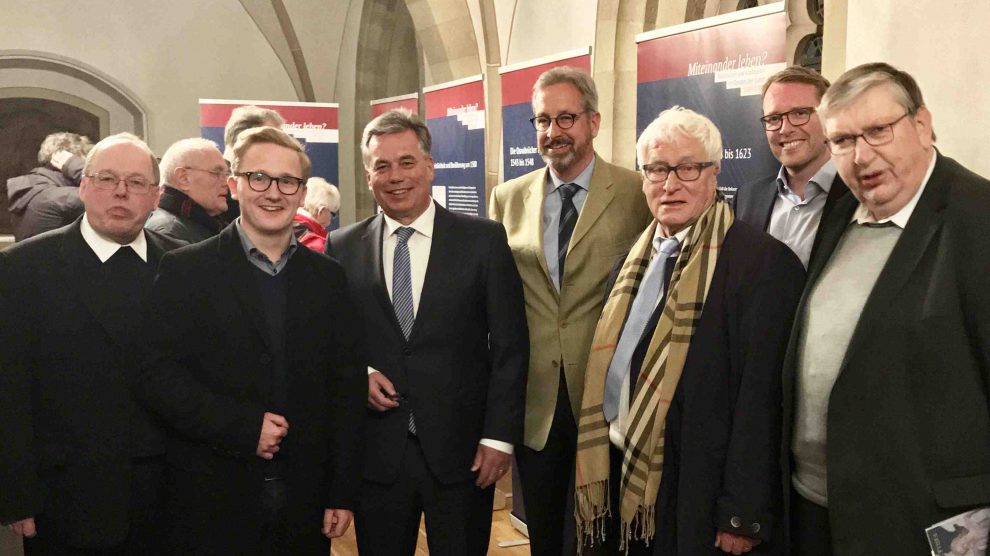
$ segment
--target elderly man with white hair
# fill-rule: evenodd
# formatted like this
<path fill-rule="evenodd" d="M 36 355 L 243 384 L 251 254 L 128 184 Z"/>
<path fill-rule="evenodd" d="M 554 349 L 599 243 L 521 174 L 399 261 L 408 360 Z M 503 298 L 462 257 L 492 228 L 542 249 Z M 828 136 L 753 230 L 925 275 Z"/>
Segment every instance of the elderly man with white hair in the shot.
<path fill-rule="evenodd" d="M 793 315 L 804 278 L 803 266 L 791 250 L 771 236 L 735 219 L 730 207 L 716 188 L 722 150 L 720 132 L 707 117 L 676 106 L 661 113 L 644 131 L 637 144 L 646 201 L 654 218 L 613 273 L 610 292 L 591 347 L 582 404 L 576 461 L 576 504 L 579 533 L 587 550 L 604 554 L 698 555 L 727 553 L 782 554 L 779 448 L 781 423 L 780 370 Z"/>

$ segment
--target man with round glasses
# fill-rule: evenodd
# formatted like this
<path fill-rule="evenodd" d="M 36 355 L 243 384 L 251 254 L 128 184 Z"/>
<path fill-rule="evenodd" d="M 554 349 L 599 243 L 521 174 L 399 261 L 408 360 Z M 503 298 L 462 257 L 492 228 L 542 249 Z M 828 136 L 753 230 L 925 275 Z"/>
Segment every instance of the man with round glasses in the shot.
<path fill-rule="evenodd" d="M 830 88 L 819 107 L 833 161 L 852 194 L 840 199 L 821 227 L 819 246 L 809 268 L 807 290 L 798 309 L 784 371 L 785 478 L 790 495 L 791 541 L 794 555 L 928 554 L 925 529 L 940 521 L 990 503 L 990 296 L 985 281 L 990 272 L 990 183 L 936 150 L 931 114 L 913 77 L 885 63 L 870 63 L 848 70 Z"/>
<path fill-rule="evenodd" d="M 530 352 L 525 421 L 525 444 L 516 449 L 528 529 L 534 555 L 574 554 L 576 549 L 573 528 L 573 460 L 576 438 L 576 424 L 591 336 L 603 305 L 602 292 L 609 271 L 650 219 L 639 188 L 640 178 L 635 172 L 611 164 L 596 154 L 592 145 L 601 124 L 596 87 L 590 75 L 576 68 L 560 67 L 543 72 L 533 87 L 532 103 L 538 150 L 548 166 L 495 187 L 491 197 L 490 216 L 503 224 L 523 283 L 530 334 Z"/>
<path fill-rule="evenodd" d="M 791 66 L 771 76 L 763 86 L 763 116 L 761 121 L 766 131 L 767 140 L 774 157 L 782 163 L 777 174 L 763 177 L 739 188 L 733 201 L 737 218 L 765 231 L 786 244 L 796 253 L 806 267 L 813 251 L 820 223 L 847 189 L 830 159 L 820 118 L 816 111 L 821 98 L 829 86 L 829 81 L 814 70 L 798 66 Z"/>
<path fill-rule="evenodd" d="M 141 326 L 159 259 L 180 243 L 142 227 L 158 200 L 159 165 L 146 143 L 131 134 L 118 134 L 99 141 L 86 156 L 79 193 L 86 212 L 72 224 L 28 239 L 0 253 L 0 427 L 4 447 L 0 465 L 0 520 L 23 538 L 27 554 L 161 554 L 163 549 L 165 444 L 163 426 L 139 405 L 131 390 L 147 335 Z"/>
<path fill-rule="evenodd" d="M 170 547 L 174 554 L 328 554 L 330 538 L 338 537 L 349 527 L 359 477 L 367 386 L 352 308 L 342 268 L 330 258 L 299 245 L 292 232 L 293 218 L 302 201 L 311 164 L 300 143 L 278 129 L 263 126 L 242 132 L 232 150 L 232 174 L 227 181 L 242 215 L 218 235 L 164 258 L 155 284 L 147 330 L 150 354 L 138 382 L 141 398 L 173 428 L 168 447 L 171 487 L 169 498 L 173 518 Z"/>
<path fill-rule="evenodd" d="M 799 260 L 785 245 L 758 229 L 735 219 L 732 210 L 716 188 L 723 150 L 720 132 L 709 119 L 689 109 L 675 107 L 662 111 L 636 142 L 646 203 L 655 217 L 610 276 L 607 299 L 590 348 L 579 425 L 576 462 L 576 502 L 578 526 L 587 553 L 599 555 L 668 556 L 731 553 L 786 555 L 779 462 L 780 404 L 780 371 L 793 316 L 805 276 Z"/>
<path fill-rule="evenodd" d="M 169 148 L 162 157 L 161 166 L 164 182 L 159 206 L 152 214 L 145 227 L 186 243 L 196 243 L 217 235 L 226 223 L 218 217 L 227 210 L 227 181 L 229 171 L 217 145 L 211 141 L 199 137 L 179 140 Z"/>

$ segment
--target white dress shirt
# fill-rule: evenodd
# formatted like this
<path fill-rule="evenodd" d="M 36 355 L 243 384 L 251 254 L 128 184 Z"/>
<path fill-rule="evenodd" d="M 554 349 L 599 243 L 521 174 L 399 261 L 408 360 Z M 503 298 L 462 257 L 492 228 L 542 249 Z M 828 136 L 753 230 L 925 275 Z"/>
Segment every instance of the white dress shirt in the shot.
<path fill-rule="evenodd" d="M 917 191 L 910 201 L 900 210 L 887 218 L 882 219 L 878 221 L 870 214 L 866 206 L 862 203 L 857 207 L 852 220 L 860 224 L 873 223 L 882 224 L 888 222 L 892 222 L 901 229 L 905 228 L 914 210 L 932 175 L 937 158 L 937 153 L 933 150 L 931 160 L 927 171 Z"/>
<path fill-rule="evenodd" d="M 407 242 L 409 253 L 414 315 L 418 314 L 418 306 L 420 301 L 430 255 L 436 210 L 432 200 L 427 209 L 408 226 L 414 230 Z M 392 298 L 392 273 L 395 249 L 398 239 L 396 231 L 404 225 L 383 213 L 385 225 L 382 240 L 382 264 L 386 286 L 390 299 Z M 513 453 L 513 445 L 505 442 L 484 438 L 479 443 L 509 454 Z M 367 373 L 380 372 L 369 366 Z"/>
<path fill-rule="evenodd" d="M 81 224 L 81 234 L 84 240 L 94 252 L 103 264 L 114 255 L 120 248 L 125 246 L 103 237 L 97 232 L 92 227 L 88 220 L 88 215 L 84 215 Z M 131 247 L 143 261 L 147 262 L 147 242 L 143 228 L 133 241 L 125 245 Z"/>

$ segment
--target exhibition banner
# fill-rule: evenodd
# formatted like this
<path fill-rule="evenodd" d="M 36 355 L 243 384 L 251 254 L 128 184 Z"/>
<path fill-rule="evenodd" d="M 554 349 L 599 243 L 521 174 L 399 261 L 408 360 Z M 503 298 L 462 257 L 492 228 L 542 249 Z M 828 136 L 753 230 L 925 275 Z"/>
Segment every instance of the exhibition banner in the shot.
<path fill-rule="evenodd" d="M 731 199 L 739 186 L 776 172 L 780 165 L 772 156 L 760 118 L 762 114 L 762 85 L 769 76 L 786 67 L 786 15 L 784 3 L 780 2 L 662 29 L 638 35 L 637 138 L 659 112 L 677 105 L 692 109 L 710 118 L 721 131 L 723 143 L 723 163 L 718 179 L 718 189 Z"/>
<path fill-rule="evenodd" d="M 312 175 L 320 177 L 339 187 L 338 180 L 338 144 L 339 140 L 338 119 L 338 103 L 285 102 L 279 101 L 199 99 L 201 136 L 211 140 L 224 149 L 224 128 L 233 110 L 239 106 L 252 105 L 277 111 L 286 122 L 281 129 L 301 142 L 312 163 Z M 334 219 L 328 229 L 338 228 L 338 217 L 334 215 Z"/>
<path fill-rule="evenodd" d="M 485 216 L 485 113 L 483 83 L 481 75 L 424 88 L 426 121 L 432 136 L 432 154 L 435 172 L 433 197 L 450 211 Z"/>
<path fill-rule="evenodd" d="M 543 72 L 554 67 L 563 66 L 571 66 L 591 72 L 591 47 L 581 49 L 567 52 L 500 68 L 502 107 L 502 140 L 503 180 L 509 180 L 521 176 L 545 165 L 537 150 L 536 141 L 536 132 L 529 120 L 533 117 L 531 100 L 533 85 Z"/>
<path fill-rule="evenodd" d="M 390 110 L 404 108 L 410 110 L 413 114 L 418 114 L 418 102 L 419 96 L 417 92 L 409 94 L 370 101 L 371 109 L 371 117 L 374 118 Z"/>

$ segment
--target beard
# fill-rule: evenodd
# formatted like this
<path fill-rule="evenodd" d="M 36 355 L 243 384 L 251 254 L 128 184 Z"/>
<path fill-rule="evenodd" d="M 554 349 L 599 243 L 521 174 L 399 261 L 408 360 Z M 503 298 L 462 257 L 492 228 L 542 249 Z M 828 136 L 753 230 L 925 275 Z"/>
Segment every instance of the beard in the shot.
<path fill-rule="evenodd" d="M 546 141 L 540 145 L 539 150 L 542 159 L 548 165 L 558 174 L 566 172 L 578 159 L 581 153 L 572 140 L 562 137 Z M 550 152 L 550 148 L 569 144 L 570 149 L 560 154 L 554 154 Z"/>

